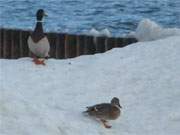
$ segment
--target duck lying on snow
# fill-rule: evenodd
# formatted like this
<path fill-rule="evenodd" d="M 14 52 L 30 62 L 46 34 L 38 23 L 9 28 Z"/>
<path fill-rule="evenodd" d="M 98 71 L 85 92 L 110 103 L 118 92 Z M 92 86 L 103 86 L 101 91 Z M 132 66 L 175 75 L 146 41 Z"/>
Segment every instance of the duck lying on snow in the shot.
<path fill-rule="evenodd" d="M 37 20 L 36 26 L 32 34 L 29 36 L 28 41 L 28 46 L 30 50 L 35 56 L 35 58 L 33 60 L 35 64 L 40 64 L 45 65 L 44 60 L 44 58 L 48 58 L 49 57 L 49 53 L 50 47 L 49 42 L 46 36 L 43 31 L 42 20 L 44 16 L 47 16 L 44 11 L 43 9 L 39 9 L 36 14 Z"/>
<path fill-rule="evenodd" d="M 120 115 L 121 111 L 120 112 L 120 108 L 122 108 L 119 102 L 119 99 L 115 97 L 111 100 L 111 103 L 105 103 L 97 104 L 93 106 L 87 107 L 87 110 L 83 113 L 88 113 L 89 115 L 94 117 L 100 119 L 100 120 L 106 128 L 111 128 L 111 126 L 109 125 L 107 125 L 107 120 L 113 120 L 117 119 Z"/>

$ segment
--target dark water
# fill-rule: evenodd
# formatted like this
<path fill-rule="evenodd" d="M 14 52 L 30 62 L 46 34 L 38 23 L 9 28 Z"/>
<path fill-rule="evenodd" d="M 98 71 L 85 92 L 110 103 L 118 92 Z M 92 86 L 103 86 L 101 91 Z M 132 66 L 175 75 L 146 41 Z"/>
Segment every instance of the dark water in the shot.
<path fill-rule="evenodd" d="M 0 27 L 31 29 L 33 29 L 35 24 L 35 14 L 37 9 L 42 8 L 48 13 L 48 18 L 45 18 L 44 26 L 46 31 L 53 31 L 75 33 L 86 33 L 92 28 L 101 29 L 108 28 L 113 35 L 119 35 L 127 33 L 135 30 L 139 21 L 144 18 L 148 18 L 156 22 L 165 27 L 180 27 L 180 0 L 0 0 Z"/>

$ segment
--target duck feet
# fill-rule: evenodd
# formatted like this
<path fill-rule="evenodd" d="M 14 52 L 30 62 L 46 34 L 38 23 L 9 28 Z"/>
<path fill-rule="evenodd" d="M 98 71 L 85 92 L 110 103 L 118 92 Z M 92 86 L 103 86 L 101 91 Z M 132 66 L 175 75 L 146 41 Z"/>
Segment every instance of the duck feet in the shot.
<path fill-rule="evenodd" d="M 46 60 L 42 59 L 34 58 L 33 61 L 36 65 L 44 65 L 45 66 L 46 65 L 44 61 Z"/>
<path fill-rule="evenodd" d="M 105 128 L 111 128 L 113 126 L 108 125 L 106 120 L 101 119 L 101 121 L 103 124 Z"/>

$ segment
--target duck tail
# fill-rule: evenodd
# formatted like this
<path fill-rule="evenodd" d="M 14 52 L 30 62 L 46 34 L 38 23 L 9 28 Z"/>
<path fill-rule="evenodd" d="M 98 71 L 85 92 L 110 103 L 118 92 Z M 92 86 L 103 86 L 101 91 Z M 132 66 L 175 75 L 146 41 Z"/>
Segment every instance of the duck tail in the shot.
<path fill-rule="evenodd" d="M 88 111 L 84 111 L 81 113 L 85 114 L 89 112 Z"/>
<path fill-rule="evenodd" d="M 88 111 L 84 111 L 81 113 L 85 116 L 88 116 L 89 112 Z"/>

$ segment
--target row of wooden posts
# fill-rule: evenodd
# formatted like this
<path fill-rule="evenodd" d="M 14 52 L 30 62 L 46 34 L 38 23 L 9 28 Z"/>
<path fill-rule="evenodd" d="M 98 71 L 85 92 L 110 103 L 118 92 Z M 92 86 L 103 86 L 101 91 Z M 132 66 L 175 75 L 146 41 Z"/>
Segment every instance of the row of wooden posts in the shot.
<path fill-rule="evenodd" d="M 135 42 L 137 42 L 137 40 L 133 38 L 119 38 L 109 37 L 111 38 L 103 37 L 98 37 L 96 38 L 92 36 L 84 35 L 77 35 L 61 33 L 57 33 L 49 32 L 50 33 L 46 33 L 50 43 L 50 57 L 53 58 L 61 59 L 70 58 L 76 57 L 82 55 L 86 55 L 105 52 L 113 48 L 118 47 L 123 47 Z M 27 41 L 28 37 L 32 31 L 25 30 L 11 29 L 7 29 L 1 28 L 0 31 L 0 58 L 15 59 L 23 57 L 32 57 L 32 55 L 28 48 Z"/>

